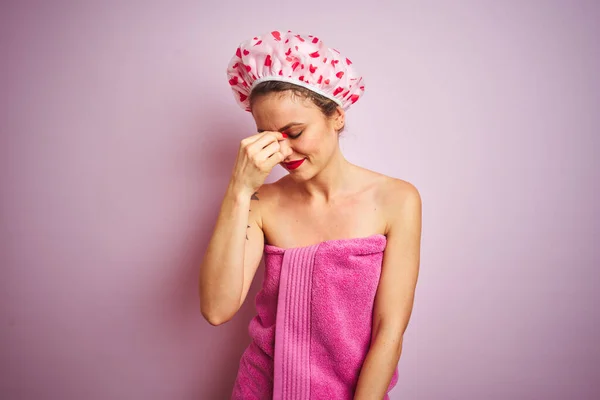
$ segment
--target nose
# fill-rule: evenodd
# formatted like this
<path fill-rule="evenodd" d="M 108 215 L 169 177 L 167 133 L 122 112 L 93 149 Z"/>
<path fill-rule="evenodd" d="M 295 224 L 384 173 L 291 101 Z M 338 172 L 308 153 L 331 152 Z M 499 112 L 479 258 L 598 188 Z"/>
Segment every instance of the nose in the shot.
<path fill-rule="evenodd" d="M 293 151 L 290 145 L 289 140 L 281 140 L 280 142 L 279 140 L 280 147 L 280 151 L 284 156 L 286 158 L 293 154 Z"/>

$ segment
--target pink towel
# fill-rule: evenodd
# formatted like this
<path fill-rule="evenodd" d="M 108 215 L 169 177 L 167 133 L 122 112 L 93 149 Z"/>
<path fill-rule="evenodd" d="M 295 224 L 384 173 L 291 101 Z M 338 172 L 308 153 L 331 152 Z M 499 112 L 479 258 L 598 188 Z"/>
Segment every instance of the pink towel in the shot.
<path fill-rule="evenodd" d="M 242 356 L 232 396 L 232 400 L 303 399 L 353 399 L 361 368 L 370 346 L 373 305 L 381 271 L 381 265 L 386 242 L 385 235 L 378 234 L 367 237 L 331 240 L 309 246 L 285 249 L 265 244 L 265 276 L 262 288 L 256 297 L 257 316 L 250 322 L 249 331 L 252 341 Z M 388 393 L 399 380 L 397 367 L 388 387 Z"/>

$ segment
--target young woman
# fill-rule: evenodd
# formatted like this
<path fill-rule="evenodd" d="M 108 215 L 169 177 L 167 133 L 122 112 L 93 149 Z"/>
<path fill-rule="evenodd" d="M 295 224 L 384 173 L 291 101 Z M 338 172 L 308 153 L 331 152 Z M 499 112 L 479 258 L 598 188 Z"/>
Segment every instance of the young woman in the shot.
<path fill-rule="evenodd" d="M 409 182 L 381 174 L 350 163 L 340 151 L 339 136 L 345 126 L 345 112 L 364 93 L 364 84 L 350 60 L 326 45 L 317 37 L 280 31 L 274 31 L 241 43 L 227 68 L 229 81 L 238 104 L 253 115 L 258 133 L 243 139 L 217 222 L 202 263 L 199 286 L 202 315 L 214 326 L 231 319 L 244 302 L 261 258 L 265 255 L 265 274 L 262 288 L 256 297 L 257 314 L 248 327 L 252 341 L 242 356 L 231 399 L 385 399 L 398 380 L 397 366 L 401 353 L 403 336 L 411 314 L 419 267 L 421 232 L 421 200 L 417 189 Z M 277 163 L 290 172 L 275 183 L 265 184 L 265 179 Z"/>

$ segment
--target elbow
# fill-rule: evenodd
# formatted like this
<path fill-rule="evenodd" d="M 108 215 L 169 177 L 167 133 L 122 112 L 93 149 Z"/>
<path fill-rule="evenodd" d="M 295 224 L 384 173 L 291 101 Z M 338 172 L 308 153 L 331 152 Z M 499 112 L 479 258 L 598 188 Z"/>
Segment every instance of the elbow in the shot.
<path fill-rule="evenodd" d="M 223 324 L 231 320 L 236 313 L 229 313 L 217 312 L 209 310 L 201 306 L 201 313 L 204 318 L 210 325 L 214 326 L 218 326 Z"/>
<path fill-rule="evenodd" d="M 202 313 L 203 316 L 208 323 L 213 326 L 218 326 L 223 324 L 229 321 L 231 319 L 221 317 L 215 315 Z"/>
<path fill-rule="evenodd" d="M 200 296 L 199 300 L 200 310 L 203 317 L 208 323 L 214 326 L 218 326 L 227 322 L 233 318 L 237 312 L 240 306 L 235 300 L 232 300 L 226 296 L 211 296 L 200 288 Z"/>

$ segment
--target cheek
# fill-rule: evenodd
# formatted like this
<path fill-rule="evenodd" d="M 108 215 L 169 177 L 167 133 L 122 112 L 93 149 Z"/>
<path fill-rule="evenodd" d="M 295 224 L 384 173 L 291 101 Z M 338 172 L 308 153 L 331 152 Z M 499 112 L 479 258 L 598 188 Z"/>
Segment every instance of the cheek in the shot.
<path fill-rule="evenodd" d="M 318 140 L 311 138 L 306 137 L 304 141 L 303 139 L 294 145 L 294 149 L 298 152 L 308 155 L 319 155 L 322 151 L 322 142 Z"/>
<path fill-rule="evenodd" d="M 320 130 L 305 133 L 297 139 L 290 142 L 291 147 L 296 153 L 307 156 L 316 157 L 324 157 L 333 152 L 334 148 L 338 143 L 329 137 L 325 127 L 319 127 Z"/>

